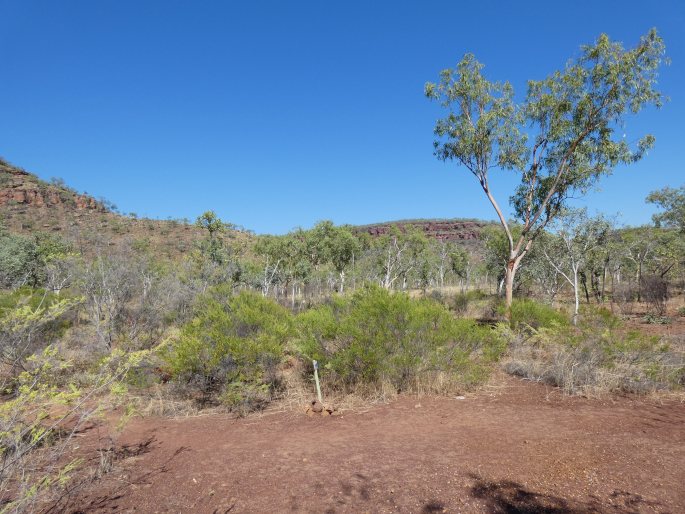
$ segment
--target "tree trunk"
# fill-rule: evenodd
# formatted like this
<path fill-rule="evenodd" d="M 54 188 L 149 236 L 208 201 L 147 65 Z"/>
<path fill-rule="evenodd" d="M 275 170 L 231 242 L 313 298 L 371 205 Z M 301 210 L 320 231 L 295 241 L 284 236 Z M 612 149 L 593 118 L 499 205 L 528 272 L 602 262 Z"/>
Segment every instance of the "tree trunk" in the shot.
<path fill-rule="evenodd" d="M 515 274 L 518 266 L 518 262 L 516 258 L 509 260 L 506 267 L 505 282 L 505 302 L 507 314 L 507 318 L 511 320 L 511 309 L 513 298 L 513 290 Z"/>
<path fill-rule="evenodd" d="M 590 296 L 587 284 L 587 276 L 585 272 L 581 272 L 580 275 L 583 288 L 586 299 L 586 303 L 590 304 Z"/>
<path fill-rule="evenodd" d="M 574 286 L 573 284 L 574 292 L 574 299 L 575 303 L 574 308 L 573 324 L 576 325 L 579 312 L 579 296 L 578 275 L 578 271 L 574 268 Z"/>

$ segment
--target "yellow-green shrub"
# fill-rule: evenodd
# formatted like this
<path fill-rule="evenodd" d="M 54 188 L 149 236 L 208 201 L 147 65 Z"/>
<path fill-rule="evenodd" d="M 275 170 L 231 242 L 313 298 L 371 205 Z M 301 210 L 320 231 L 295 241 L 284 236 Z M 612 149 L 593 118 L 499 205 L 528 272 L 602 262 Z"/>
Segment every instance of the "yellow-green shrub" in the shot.
<path fill-rule="evenodd" d="M 447 375 L 449 379 L 459 383 L 470 382 L 474 376 L 482 377 L 483 373 L 474 373 L 474 368 L 481 365 L 473 357 L 478 353 L 488 359 L 496 359 L 503 348 L 491 329 L 477 325 L 474 320 L 456 319 L 443 305 L 428 299 L 412 299 L 407 295 L 369 286 L 343 300 L 339 299 L 299 315 L 296 321 L 298 334 L 295 346 L 300 355 L 322 361 L 326 382 L 349 391 L 360 385 L 390 385 L 398 391 L 413 390 L 420 383 L 430 382 L 437 374 Z"/>
<path fill-rule="evenodd" d="M 164 356 L 173 380 L 203 394 L 202 401 L 208 401 L 213 393 L 218 393 L 229 406 L 241 409 L 253 409 L 268 401 L 271 395 L 279 386 L 277 367 L 283 357 L 285 345 L 292 332 L 292 322 L 290 313 L 275 302 L 256 293 L 244 291 L 233 297 L 227 297 L 215 291 L 200 300 L 196 308 L 197 313 L 191 321 L 182 327 L 178 340 L 165 351 Z"/>

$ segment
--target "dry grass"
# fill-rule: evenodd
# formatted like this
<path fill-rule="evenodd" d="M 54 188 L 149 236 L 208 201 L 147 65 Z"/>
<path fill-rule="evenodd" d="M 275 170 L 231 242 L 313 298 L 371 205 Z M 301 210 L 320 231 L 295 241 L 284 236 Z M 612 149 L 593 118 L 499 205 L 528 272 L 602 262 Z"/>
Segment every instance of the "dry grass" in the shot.
<path fill-rule="evenodd" d="M 508 373 L 558 387 L 567 394 L 577 394 L 589 397 L 601 397 L 613 393 L 633 393 L 647 395 L 666 394 L 676 397 L 685 397 L 683 390 L 683 369 L 685 369 L 685 349 L 681 338 L 669 338 L 669 344 L 658 348 L 623 352 L 608 358 L 604 349 L 591 343 L 577 347 L 569 347 L 562 344 L 546 342 L 516 341 L 512 346 L 508 357 L 502 364 L 504 370 Z"/>

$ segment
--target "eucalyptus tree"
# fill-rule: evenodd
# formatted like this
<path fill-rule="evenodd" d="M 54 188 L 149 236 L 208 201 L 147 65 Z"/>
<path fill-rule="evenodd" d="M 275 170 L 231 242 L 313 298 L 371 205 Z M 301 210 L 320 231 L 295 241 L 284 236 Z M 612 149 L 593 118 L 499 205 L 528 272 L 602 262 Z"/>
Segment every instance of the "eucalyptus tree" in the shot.
<path fill-rule="evenodd" d="M 329 245 L 329 260 L 339 277 L 339 292 L 343 294 L 345 285 L 346 272 L 353 263 L 361 248 L 360 242 L 348 227 L 334 227 L 331 239 Z"/>
<path fill-rule="evenodd" d="M 196 219 L 195 225 L 207 231 L 207 238 L 200 243 L 200 250 L 202 254 L 206 256 L 214 263 L 218 265 L 226 264 L 228 260 L 228 253 L 221 236 L 226 231 L 226 224 L 217 216 L 215 212 L 210 210 L 205 212 Z"/>
<path fill-rule="evenodd" d="M 211 239 L 225 231 L 225 224 L 217 215 L 214 211 L 210 210 L 200 215 L 196 220 L 196 226 L 207 230 Z"/>
<path fill-rule="evenodd" d="M 526 262 L 529 273 L 533 281 L 538 287 L 549 303 L 553 303 L 563 287 L 565 283 L 559 272 L 557 267 L 549 261 L 544 252 L 545 249 L 553 247 L 554 236 L 545 230 L 538 238 L 538 244 L 531 251 Z"/>
<path fill-rule="evenodd" d="M 681 233 L 685 234 L 685 185 L 678 188 L 672 188 L 668 187 L 652 192 L 646 197 L 646 202 L 655 204 L 663 210 L 654 215 L 653 219 L 657 227 L 673 227 L 678 229 Z"/>
<path fill-rule="evenodd" d="M 424 234 L 410 227 L 403 231 L 393 226 L 389 232 L 378 239 L 376 245 L 377 263 L 381 269 L 380 282 L 385 289 L 393 288 L 398 279 L 402 278 L 402 289 L 407 289 L 409 274 L 416 268 L 420 261 L 420 256 L 427 246 L 428 242 Z"/>
<path fill-rule="evenodd" d="M 574 324 L 577 319 L 579 311 L 579 277 L 594 249 L 604 244 L 611 233 L 611 224 L 602 216 L 588 217 L 586 209 L 566 210 L 558 216 L 553 227 L 556 237 L 550 238 L 549 243 L 541 248 L 550 265 L 566 280 L 572 288 L 574 295 Z"/>
<path fill-rule="evenodd" d="M 453 245 L 449 255 L 450 265 L 450 269 L 459 279 L 461 286 L 462 292 L 469 287 L 469 283 L 471 274 L 471 260 L 469 254 L 465 249 L 455 245 Z"/>
<path fill-rule="evenodd" d="M 267 235 L 259 237 L 254 248 L 256 254 L 262 258 L 261 291 L 263 296 L 268 296 L 272 289 L 278 282 L 283 269 L 283 262 L 286 256 L 286 252 L 284 248 L 285 240 L 280 236 Z"/>
<path fill-rule="evenodd" d="M 440 240 L 436 243 L 437 247 L 436 249 L 437 263 L 437 279 L 440 287 L 444 287 L 446 274 L 449 270 L 449 257 L 452 244 L 445 240 Z"/>
<path fill-rule="evenodd" d="M 602 177 L 611 173 L 618 164 L 627 164 L 640 160 L 654 144 L 654 136 L 646 135 L 631 145 L 617 131 L 629 114 L 638 112 L 648 105 L 662 106 L 662 95 L 656 88 L 658 71 L 664 59 L 665 47 L 662 39 L 653 28 L 630 50 L 603 34 L 593 44 L 582 47 L 580 56 L 544 79 L 529 81 L 527 95 L 522 105 L 515 104 L 513 87 L 508 83 L 489 82 L 482 74 L 483 65 L 467 53 L 454 69 L 443 70 L 438 83 L 426 83 L 425 93 L 428 98 L 437 100 L 448 112 L 446 117 L 438 120 L 435 127 L 435 156 L 444 161 L 455 161 L 473 174 L 496 212 L 507 239 L 508 251 L 505 273 L 506 304 L 511 305 L 515 275 L 520 263 L 544 228 L 557 216 L 570 198 L 582 195 Z M 490 180 L 490 172 L 495 169 L 516 171 L 520 176 L 520 183 L 510 198 L 511 207 L 522 228 L 520 235 L 515 235 L 500 203 L 495 199 Z"/>
<path fill-rule="evenodd" d="M 655 237 L 655 233 L 654 229 L 648 226 L 627 228 L 621 232 L 621 238 L 624 245 L 624 257 L 629 265 L 628 269 L 632 270 L 635 274 L 635 278 L 637 301 L 641 301 L 643 276 L 646 266 L 653 257 L 660 241 Z"/>

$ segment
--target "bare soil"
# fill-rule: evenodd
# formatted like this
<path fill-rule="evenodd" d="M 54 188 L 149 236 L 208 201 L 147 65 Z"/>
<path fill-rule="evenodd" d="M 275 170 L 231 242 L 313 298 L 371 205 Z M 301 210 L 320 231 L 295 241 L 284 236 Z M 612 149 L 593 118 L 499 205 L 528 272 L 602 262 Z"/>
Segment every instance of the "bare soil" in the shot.
<path fill-rule="evenodd" d="M 239 419 L 216 415 L 177 419 L 149 418 L 131 420 L 118 439 L 119 448 L 113 470 L 98 480 L 76 489 L 52 507 L 51 512 L 191 512 L 196 513 L 257 512 L 369 512 L 606 513 L 685 512 L 685 404 L 672 400 L 626 397 L 598 400 L 563 396 L 553 388 L 504 376 L 498 384 L 463 399 L 440 397 L 402 397 L 391 403 L 331 417 L 309 417 L 300 412 L 279 412 Z M 95 429 L 81 435 L 82 450 L 98 437 Z"/>

